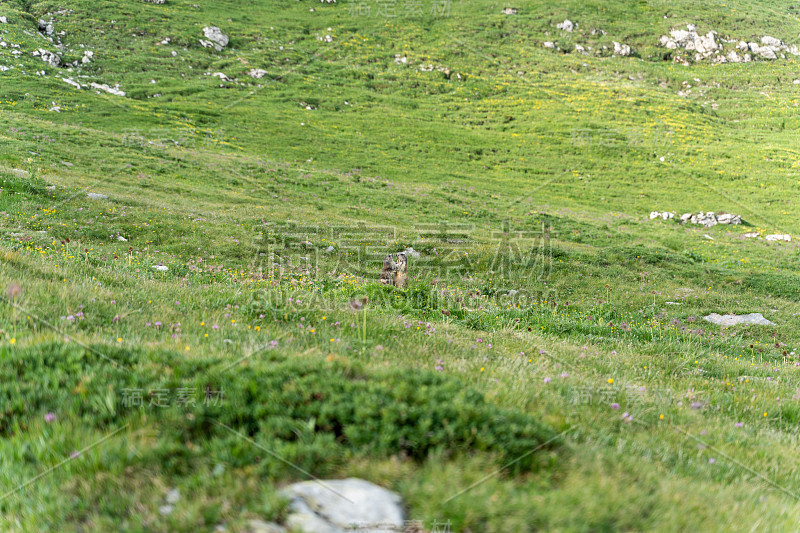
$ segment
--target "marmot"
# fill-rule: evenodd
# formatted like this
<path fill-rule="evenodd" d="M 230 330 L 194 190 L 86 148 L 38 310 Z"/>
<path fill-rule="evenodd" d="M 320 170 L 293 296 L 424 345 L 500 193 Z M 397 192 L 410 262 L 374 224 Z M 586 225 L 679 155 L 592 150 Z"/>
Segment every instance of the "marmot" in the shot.
<path fill-rule="evenodd" d="M 394 286 L 402 288 L 406 288 L 408 286 L 407 271 L 407 258 L 406 253 L 402 252 L 397 254 L 398 260 L 396 264 L 396 269 L 394 273 Z"/>
<path fill-rule="evenodd" d="M 397 263 L 393 259 L 392 254 L 388 254 L 384 259 L 383 264 L 383 268 L 380 277 L 380 283 L 385 284 L 393 284 L 395 276 L 395 273 L 398 267 Z"/>

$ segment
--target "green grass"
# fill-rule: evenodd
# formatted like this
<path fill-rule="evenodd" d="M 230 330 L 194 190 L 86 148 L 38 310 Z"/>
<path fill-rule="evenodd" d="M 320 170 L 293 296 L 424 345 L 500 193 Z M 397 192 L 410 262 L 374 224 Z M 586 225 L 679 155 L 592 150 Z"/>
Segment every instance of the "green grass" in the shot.
<path fill-rule="evenodd" d="M 691 22 L 722 37 L 752 41 L 769 34 L 792 44 L 800 29 L 796 9 L 774 2 L 725 2 L 699 11 L 693 2 L 527 2 L 514 17 L 489 1 L 452 2 L 447 13 L 407 15 L 401 2 L 398 17 L 354 14 L 350 3 L 266 2 L 38 2 L 1 1 L 1 63 L 0 131 L 0 529 L 14 531 L 213 531 L 217 525 L 244 532 L 249 519 L 284 520 L 283 485 L 309 477 L 363 477 L 402 494 L 411 520 L 451 522 L 452 531 L 795 531 L 798 523 L 797 396 L 800 255 L 796 244 L 744 238 L 745 232 L 800 234 L 794 203 L 798 190 L 796 57 L 743 64 L 673 63 L 657 37 Z M 36 21 L 51 12 L 69 63 L 93 50 L 94 62 L 71 70 L 49 67 L 29 52 L 56 46 L 36 33 Z M 703 228 L 647 218 L 652 210 L 733 212 L 743 216 L 744 225 Z M 410 287 L 404 291 L 377 283 L 382 256 L 411 246 L 423 255 L 410 260 Z M 761 312 L 777 326 L 721 329 L 701 320 L 709 312 Z M 218 25 L 232 40 L 221 53 L 199 46 L 203 25 Z M 577 43 L 599 50 L 615 41 L 631 45 L 634 57 L 568 53 Z M 120 86 L 126 97 L 71 87 L 60 78 Z M 169 489 L 179 488 L 183 497 L 169 516 L 158 512 Z M 579 24 L 574 33 L 559 32 L 554 25 L 567 17 Z M 131 391 L 142 391 L 142 405 L 131 406 Z M 260 80 L 246 75 L 253 67 L 268 71 Z M 166 393 L 169 405 L 150 404 Z"/>

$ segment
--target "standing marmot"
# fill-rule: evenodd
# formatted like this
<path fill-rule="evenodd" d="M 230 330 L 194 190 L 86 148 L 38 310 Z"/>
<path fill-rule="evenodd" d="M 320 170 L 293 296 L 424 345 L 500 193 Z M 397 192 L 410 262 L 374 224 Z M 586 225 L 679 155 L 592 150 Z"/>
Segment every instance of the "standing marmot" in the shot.
<path fill-rule="evenodd" d="M 392 254 L 388 254 L 384 259 L 383 264 L 383 268 L 380 277 L 380 283 L 385 284 L 393 284 L 395 276 L 398 266 L 393 259 Z"/>
<path fill-rule="evenodd" d="M 396 269 L 394 273 L 394 286 L 402 288 L 406 288 L 408 286 L 407 271 L 407 257 L 405 252 L 401 252 L 397 254 L 398 260 L 396 264 Z"/>

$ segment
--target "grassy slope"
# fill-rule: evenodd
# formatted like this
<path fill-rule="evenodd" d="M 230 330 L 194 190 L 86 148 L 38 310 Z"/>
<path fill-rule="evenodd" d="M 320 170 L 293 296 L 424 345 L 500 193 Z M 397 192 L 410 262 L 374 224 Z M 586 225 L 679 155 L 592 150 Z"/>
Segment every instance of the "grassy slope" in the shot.
<path fill-rule="evenodd" d="M 489 1 L 453 3 L 448 17 L 375 17 L 351 15 L 346 4 L 175 2 L 160 6 L 136 2 L 0 3 L 10 21 L 4 39 L 27 53 L 15 60 L 2 48 L 3 71 L 0 227 L 4 232 L 0 281 L 21 286 L 16 308 L 2 307 L 3 406 L 0 410 L 0 494 L 121 427 L 126 429 L 0 503 L 0 525 L 8 530 L 210 530 L 220 522 L 237 531 L 249 518 L 281 519 L 284 507 L 273 487 L 304 476 L 211 420 L 222 421 L 319 476 L 360 475 L 400 491 L 414 520 L 451 520 L 455 531 L 579 530 L 794 530 L 797 517 L 796 393 L 797 248 L 741 238 L 747 230 L 798 233 L 796 127 L 796 60 L 685 67 L 663 60 L 657 37 L 688 22 L 748 42 L 766 34 L 792 42 L 800 27 L 794 12 L 773 3 L 729 2 L 700 15 L 691 2 L 528 2 L 511 18 Z M 127 409 L 120 396 L 131 383 L 146 389 L 218 386 L 229 392 L 223 408 Z M 70 73 L 47 67 L 27 52 L 52 45 L 35 34 L 35 20 L 66 6 L 74 12 L 54 16 L 67 44 L 94 50 L 96 62 Z M 520 231 L 552 226 L 552 264 L 533 273 L 508 252 L 496 257 L 503 222 Z M 409 244 L 422 251 L 408 291 L 388 290 L 375 284 L 379 255 Z M 740 212 L 750 226 L 703 229 L 646 220 L 651 210 Z M 390 428 L 413 423 L 381 403 L 391 389 L 435 426 L 453 427 L 440 440 L 421 430 L 411 446 Z M 531 463 L 485 482 L 458 499 L 447 498 L 509 461 L 508 453 L 565 432 Z M 763 312 L 779 326 L 720 331 L 698 320 L 709 311 Z M 543 49 L 543 40 L 603 46 L 615 39 L 632 45 L 637 58 L 589 57 Z M 472 226 L 470 242 L 458 244 L 425 236 L 421 225 L 444 221 Z M 286 219 L 311 227 L 291 237 L 314 244 L 280 249 L 280 260 L 264 255 Z M 229 49 L 217 54 L 196 44 L 205 24 L 218 24 L 231 38 Z M 364 399 L 360 413 L 304 410 L 340 393 Z M 454 403 L 464 422 L 441 409 L 455 384 L 479 392 L 488 403 L 477 415 L 474 395 Z M 74 89 L 59 78 L 121 85 L 126 98 Z M 347 302 L 366 293 L 371 297 L 365 339 Z M 179 487 L 185 497 L 169 517 L 157 511 L 170 487 Z M 325 229 L 358 220 L 370 229 L 346 238 Z M 357 431 L 372 424 L 387 431 L 386 441 L 371 445 Z M 465 81 L 418 70 L 421 63 L 450 68 Z M 553 25 L 568 15 L 585 35 L 560 33 Z M 498 297 L 512 287 L 537 296 L 531 302 Z M 516 437 L 510 411 L 525 418 L 531 432 Z M 415 375 L 429 381 L 417 397 L 403 384 Z M 251 67 L 269 71 L 260 81 L 245 75 Z M 89 201 L 86 190 L 109 195 L 109 201 Z M 203 75 L 221 71 L 245 85 Z M 483 441 L 459 433 L 480 426 Z M 493 431 L 511 433 L 493 446 Z M 342 380 L 313 379 L 326 371 Z M 692 84 L 688 99 L 675 93 Z"/>

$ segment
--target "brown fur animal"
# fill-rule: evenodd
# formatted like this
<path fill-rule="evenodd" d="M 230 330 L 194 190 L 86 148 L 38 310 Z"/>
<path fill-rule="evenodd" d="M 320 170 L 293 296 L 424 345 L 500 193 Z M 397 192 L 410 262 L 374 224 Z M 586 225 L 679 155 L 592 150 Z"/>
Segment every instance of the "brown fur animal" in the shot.
<path fill-rule="evenodd" d="M 398 260 L 397 267 L 394 273 L 394 286 L 402 288 L 406 288 L 408 285 L 407 270 L 407 266 L 408 266 L 406 253 L 402 252 L 397 254 Z"/>
<path fill-rule="evenodd" d="M 385 284 L 394 284 L 395 273 L 398 266 L 395 262 L 391 253 L 384 258 L 382 271 L 380 277 L 380 283 Z"/>

